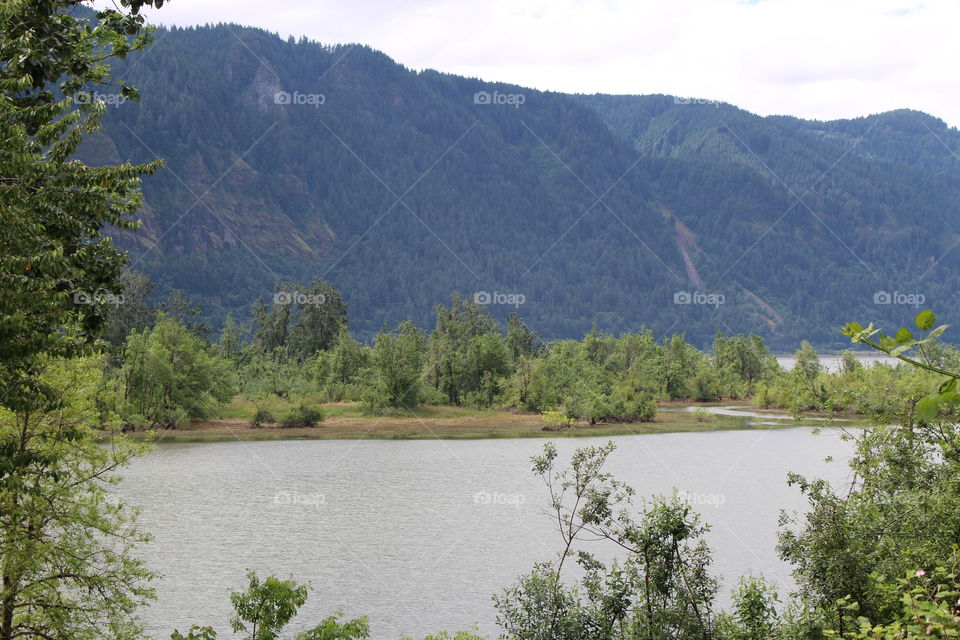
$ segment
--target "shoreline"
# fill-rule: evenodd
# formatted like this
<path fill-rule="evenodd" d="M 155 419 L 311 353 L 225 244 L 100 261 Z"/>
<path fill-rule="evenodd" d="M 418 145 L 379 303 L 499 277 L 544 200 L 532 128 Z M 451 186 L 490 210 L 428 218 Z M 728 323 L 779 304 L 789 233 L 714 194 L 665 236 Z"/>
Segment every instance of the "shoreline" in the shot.
<path fill-rule="evenodd" d="M 822 414 L 810 413 L 811 421 L 786 419 L 773 423 L 748 416 L 711 415 L 710 419 L 700 420 L 691 412 L 679 410 L 686 407 L 745 407 L 744 402 L 727 401 L 718 403 L 692 403 L 670 402 L 662 403 L 654 422 L 596 424 L 592 426 L 584 422 L 559 430 L 546 430 L 539 414 L 494 410 L 481 412 L 476 415 L 432 416 L 331 416 L 314 427 L 287 428 L 276 426 L 251 427 L 245 419 L 227 418 L 194 421 L 189 425 L 173 429 L 129 432 L 126 436 L 140 441 L 155 433 L 155 442 L 203 442 L 292 440 L 351 440 L 366 439 L 389 440 L 462 439 L 546 438 L 593 437 L 729 430 L 761 430 L 816 426 L 828 426 Z M 750 407 L 752 411 L 787 416 L 785 411 Z M 831 416 L 849 420 L 848 416 Z M 103 432 L 103 437 L 108 439 L 109 433 Z"/>

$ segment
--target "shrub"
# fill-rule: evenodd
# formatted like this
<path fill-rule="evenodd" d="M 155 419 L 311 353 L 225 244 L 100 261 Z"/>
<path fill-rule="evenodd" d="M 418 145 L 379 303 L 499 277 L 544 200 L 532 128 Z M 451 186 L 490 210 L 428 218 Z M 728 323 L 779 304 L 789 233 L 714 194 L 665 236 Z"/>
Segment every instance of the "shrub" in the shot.
<path fill-rule="evenodd" d="M 643 393 L 627 401 L 626 406 L 626 416 L 630 421 L 643 422 L 649 422 L 653 421 L 656 415 L 657 405 L 653 397 L 648 393 Z"/>
<path fill-rule="evenodd" d="M 324 419 L 323 413 L 319 409 L 301 404 L 291 410 L 289 414 L 282 420 L 282 426 L 287 428 L 302 427 L 311 427 L 315 426 Z"/>
<path fill-rule="evenodd" d="M 250 422 L 251 428 L 257 428 L 265 424 L 277 422 L 272 413 L 268 410 L 263 408 L 258 408 Z"/>
<path fill-rule="evenodd" d="M 703 422 L 712 421 L 714 418 L 714 414 L 710 413 L 710 412 L 703 408 L 698 408 L 692 412 L 698 422 Z"/>
<path fill-rule="evenodd" d="M 541 419 L 545 425 L 543 430 L 552 431 L 571 427 L 574 423 L 574 419 L 559 411 L 547 411 L 541 414 Z"/>

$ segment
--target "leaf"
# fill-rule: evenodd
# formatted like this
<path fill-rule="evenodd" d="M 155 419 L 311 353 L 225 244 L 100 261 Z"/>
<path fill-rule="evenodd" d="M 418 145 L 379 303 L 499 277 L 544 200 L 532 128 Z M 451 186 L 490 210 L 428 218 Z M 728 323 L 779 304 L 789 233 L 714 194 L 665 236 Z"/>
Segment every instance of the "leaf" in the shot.
<path fill-rule="evenodd" d="M 904 327 L 898 330 L 895 339 L 898 344 L 904 344 L 913 340 L 913 336 L 912 332 L 908 329 Z"/>
<path fill-rule="evenodd" d="M 881 334 L 879 337 L 878 343 L 881 350 L 889 353 L 896 345 L 895 339 L 891 337 L 884 334 Z"/>
<path fill-rule="evenodd" d="M 960 394 L 955 391 L 948 391 L 941 394 L 939 398 L 942 403 L 953 406 L 954 405 L 960 404 Z"/>
<path fill-rule="evenodd" d="M 908 350 L 914 346 L 915 342 L 911 342 L 910 344 L 904 344 L 890 350 L 889 351 L 889 355 L 896 357 Z"/>
<path fill-rule="evenodd" d="M 852 338 L 863 331 L 862 327 L 859 323 L 855 322 L 848 322 L 841 331 L 842 334 L 849 336 Z"/>
<path fill-rule="evenodd" d="M 933 339 L 937 338 L 944 333 L 944 332 L 950 325 L 941 325 L 930 332 L 927 336 L 928 339 Z"/>
<path fill-rule="evenodd" d="M 916 406 L 916 415 L 918 420 L 925 423 L 933 421 L 939 413 L 939 399 L 936 397 L 925 397 L 918 402 Z"/>
<path fill-rule="evenodd" d="M 925 331 L 932 329 L 936 321 L 936 316 L 931 310 L 925 310 L 916 315 L 914 322 L 917 327 L 918 328 Z"/>

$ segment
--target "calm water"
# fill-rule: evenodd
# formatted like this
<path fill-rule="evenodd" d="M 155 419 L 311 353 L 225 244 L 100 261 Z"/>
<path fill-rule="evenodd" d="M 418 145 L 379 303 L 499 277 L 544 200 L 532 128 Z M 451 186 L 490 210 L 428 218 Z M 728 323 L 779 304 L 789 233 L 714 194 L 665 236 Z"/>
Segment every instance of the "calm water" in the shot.
<path fill-rule="evenodd" d="M 868 352 L 866 353 L 857 353 L 856 357 L 864 366 L 868 367 L 877 364 L 897 365 L 901 362 L 895 358 L 877 353 Z M 835 373 L 840 371 L 842 364 L 842 356 L 822 355 L 818 357 L 819 362 L 825 371 Z M 795 359 L 793 355 L 778 355 L 776 358 L 780 366 L 788 370 L 792 369 L 795 364 Z"/>
<path fill-rule="evenodd" d="M 213 624 L 224 637 L 230 637 L 228 591 L 242 585 L 246 568 L 309 582 L 315 587 L 300 617 L 306 623 L 342 609 L 348 616 L 369 616 L 374 637 L 395 640 L 407 633 L 418 637 L 443 629 L 454 630 L 476 625 L 489 637 L 496 637 L 495 615 L 490 597 L 538 561 L 551 559 L 559 548 L 559 538 L 543 514 L 547 493 L 530 471 L 529 457 L 539 452 L 544 440 L 525 439 L 460 441 L 298 441 L 165 444 L 127 470 L 120 492 L 131 502 L 142 506 L 141 525 L 157 537 L 145 557 L 165 576 L 158 586 L 158 601 L 144 614 L 154 638 L 168 638 L 174 626 L 183 631 L 191 624 Z M 667 493 L 676 488 L 690 493 L 712 530 L 709 540 L 715 552 L 715 568 L 729 586 L 740 573 L 760 573 L 789 585 L 788 570 L 775 556 L 775 532 L 779 508 L 802 509 L 800 492 L 785 485 L 788 469 L 842 483 L 846 477 L 845 454 L 849 449 L 833 430 L 814 435 L 806 428 L 666 434 L 619 437 L 608 468 L 643 494 Z M 578 447 L 607 440 L 576 438 L 557 441 L 562 457 Z M 826 455 L 837 456 L 836 463 L 822 462 Z"/>

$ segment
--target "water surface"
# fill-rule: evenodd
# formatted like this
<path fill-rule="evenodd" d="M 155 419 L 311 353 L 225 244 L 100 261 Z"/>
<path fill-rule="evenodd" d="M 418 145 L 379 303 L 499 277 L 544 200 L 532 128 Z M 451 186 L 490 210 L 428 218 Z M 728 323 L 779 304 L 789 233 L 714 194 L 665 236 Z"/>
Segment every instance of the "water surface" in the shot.
<path fill-rule="evenodd" d="M 229 637 L 229 590 L 243 585 L 245 569 L 311 582 L 314 588 L 300 618 L 306 624 L 341 609 L 349 616 L 368 615 L 376 639 L 462 629 L 474 625 L 491 638 L 497 635 L 491 597 L 538 561 L 552 559 L 561 542 L 544 510 L 548 493 L 530 470 L 530 457 L 542 450 L 543 439 L 498 440 L 341 441 L 331 440 L 162 444 L 128 470 L 120 491 L 130 502 L 143 506 L 141 525 L 157 537 L 146 553 L 150 566 L 166 575 L 158 585 L 158 601 L 143 614 L 154 638 L 168 638 L 173 627 L 184 631 L 191 624 L 214 625 L 223 637 Z M 739 574 L 762 573 L 783 585 L 790 584 L 788 568 L 777 559 L 775 533 L 779 510 L 803 508 L 800 492 L 784 483 L 788 469 L 841 483 L 848 475 L 843 459 L 849 448 L 833 429 L 814 436 L 808 428 L 676 433 L 613 437 L 619 447 L 609 461 L 609 469 L 644 495 L 685 490 L 713 529 L 708 538 L 715 552 L 715 570 L 727 580 L 724 593 Z M 557 441 L 562 460 L 576 447 L 602 443 L 608 439 L 576 438 Z M 824 463 L 827 455 L 837 456 L 838 462 Z"/>

